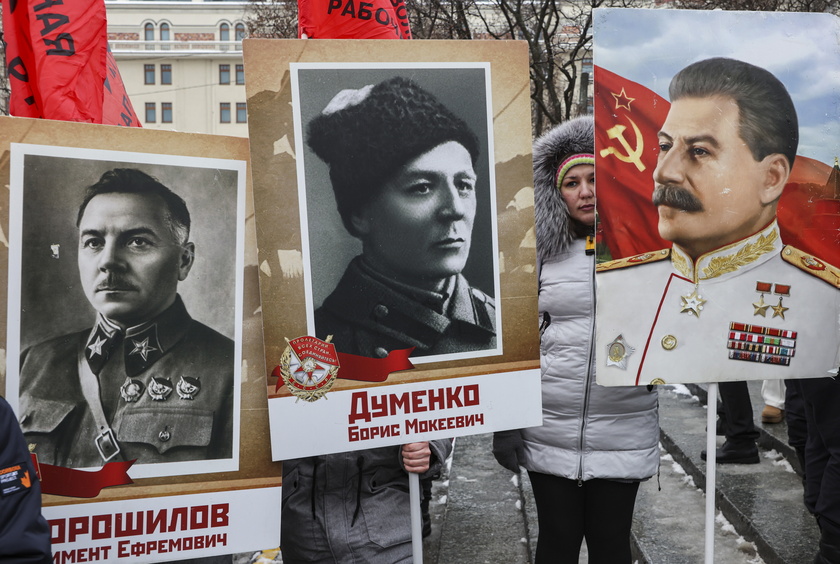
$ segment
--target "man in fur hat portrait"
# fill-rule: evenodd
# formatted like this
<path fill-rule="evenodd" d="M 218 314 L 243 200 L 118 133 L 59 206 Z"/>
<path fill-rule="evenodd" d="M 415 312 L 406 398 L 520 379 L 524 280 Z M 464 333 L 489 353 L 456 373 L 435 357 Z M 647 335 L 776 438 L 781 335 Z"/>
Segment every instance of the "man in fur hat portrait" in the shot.
<path fill-rule="evenodd" d="M 308 125 L 306 141 L 317 156 L 328 165 L 330 182 L 341 221 L 348 232 L 361 242 L 362 253 L 352 260 L 333 291 L 315 312 L 315 330 L 319 339 L 331 335 L 338 351 L 383 359 L 392 350 L 414 347 L 413 357 L 488 350 L 496 347 L 496 307 L 493 297 L 471 285 L 462 273 L 470 255 L 477 204 L 479 141 L 467 123 L 411 79 L 396 77 L 360 89 L 340 91 Z"/>

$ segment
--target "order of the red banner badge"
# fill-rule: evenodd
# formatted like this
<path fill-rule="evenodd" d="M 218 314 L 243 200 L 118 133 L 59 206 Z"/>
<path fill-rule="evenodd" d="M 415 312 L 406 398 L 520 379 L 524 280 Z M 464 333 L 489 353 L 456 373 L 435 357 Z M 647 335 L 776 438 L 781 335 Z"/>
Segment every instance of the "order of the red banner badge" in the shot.
<path fill-rule="evenodd" d="M 295 397 L 309 402 L 313 402 L 323 397 L 332 387 L 338 375 L 339 367 L 339 359 L 334 345 L 330 343 L 332 337 L 330 334 L 325 341 L 309 336 L 304 336 L 291 340 L 286 339 L 288 345 L 281 356 L 280 369 L 282 379 L 290 391 Z"/>

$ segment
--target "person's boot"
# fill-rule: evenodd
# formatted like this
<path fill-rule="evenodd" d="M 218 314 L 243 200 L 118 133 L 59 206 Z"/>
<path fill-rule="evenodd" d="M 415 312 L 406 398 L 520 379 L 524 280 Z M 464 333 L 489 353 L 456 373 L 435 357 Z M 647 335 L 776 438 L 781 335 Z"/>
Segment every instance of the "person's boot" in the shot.
<path fill-rule="evenodd" d="M 751 441 L 747 443 L 739 444 L 735 444 L 727 440 L 722 446 L 716 449 L 716 462 L 719 464 L 758 464 L 760 460 L 757 447 L 755 443 Z M 704 449 L 701 453 L 701 459 L 705 461 L 708 454 Z"/>

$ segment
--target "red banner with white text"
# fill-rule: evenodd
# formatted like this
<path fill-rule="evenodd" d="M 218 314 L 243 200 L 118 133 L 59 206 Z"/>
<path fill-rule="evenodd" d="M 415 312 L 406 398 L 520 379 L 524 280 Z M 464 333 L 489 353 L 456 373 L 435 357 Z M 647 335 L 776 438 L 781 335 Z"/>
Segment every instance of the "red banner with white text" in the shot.
<path fill-rule="evenodd" d="M 407 11 L 403 0 L 373 0 L 369 2 L 352 0 L 298 0 L 299 16 L 299 36 L 314 39 L 411 39 L 411 34 Z"/>
<path fill-rule="evenodd" d="M 66 3 L 59 0 L 4 0 L 3 5 L 3 17 L 6 46 L 6 61 L 11 91 L 10 114 L 14 116 L 129 126 L 140 126 L 127 95 L 115 62 L 108 49 L 105 6 L 103 0 L 87 0 Z"/>

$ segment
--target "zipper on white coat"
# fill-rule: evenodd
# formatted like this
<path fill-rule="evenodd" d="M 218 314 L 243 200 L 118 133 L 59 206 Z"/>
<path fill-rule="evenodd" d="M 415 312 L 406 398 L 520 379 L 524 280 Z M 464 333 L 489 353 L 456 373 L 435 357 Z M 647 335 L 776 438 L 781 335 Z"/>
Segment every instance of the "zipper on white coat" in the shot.
<path fill-rule="evenodd" d="M 590 288 L 591 296 L 590 304 L 591 304 L 589 319 L 590 319 L 590 329 L 589 348 L 587 357 L 583 407 L 581 421 L 581 429 L 579 439 L 579 446 L 580 456 L 579 460 L 578 487 L 583 487 L 583 473 L 584 439 L 586 428 L 586 417 L 588 412 L 590 391 L 592 375 L 591 371 L 595 332 L 595 298 L 596 294 L 595 283 L 594 268 L 593 268 Z M 595 257 L 592 257 L 593 262 Z"/>

